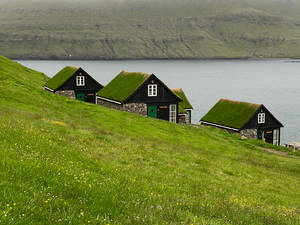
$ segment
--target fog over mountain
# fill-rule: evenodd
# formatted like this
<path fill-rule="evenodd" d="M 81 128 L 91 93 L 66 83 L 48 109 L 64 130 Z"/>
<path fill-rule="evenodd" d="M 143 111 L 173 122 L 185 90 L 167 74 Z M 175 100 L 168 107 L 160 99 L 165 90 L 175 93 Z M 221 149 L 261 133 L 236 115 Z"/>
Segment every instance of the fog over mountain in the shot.
<path fill-rule="evenodd" d="M 140 58 L 234 58 L 257 57 L 300 57 L 300 2 L 295 0 L 167 0 L 163 1 L 155 0 L 88 0 L 84 1 L 74 0 L 12 0 L 8 1 L 2 0 L 0 4 L 0 53 L 12 58 L 63 59 L 101 59 Z"/>

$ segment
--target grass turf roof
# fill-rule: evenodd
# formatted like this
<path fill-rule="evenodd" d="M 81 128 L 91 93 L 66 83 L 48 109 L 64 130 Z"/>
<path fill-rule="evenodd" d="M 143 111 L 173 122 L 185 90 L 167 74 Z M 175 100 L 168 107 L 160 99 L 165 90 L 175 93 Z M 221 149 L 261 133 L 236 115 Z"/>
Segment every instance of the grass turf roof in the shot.
<path fill-rule="evenodd" d="M 185 114 L 186 113 L 186 110 L 180 104 L 178 104 L 178 114 Z M 179 102 L 180 103 L 180 102 Z"/>
<path fill-rule="evenodd" d="M 179 102 L 179 106 L 180 106 L 184 109 L 193 109 L 192 105 L 191 105 L 182 89 L 180 88 L 172 88 L 171 90 L 179 97 L 182 99 L 182 102 Z"/>
<path fill-rule="evenodd" d="M 256 104 L 244 102 L 234 101 L 225 99 L 221 99 L 201 120 L 202 121 L 212 123 L 229 127 L 233 128 L 240 129 L 246 124 L 253 115 L 261 106 L 260 104 Z"/>
<path fill-rule="evenodd" d="M 117 101 L 122 103 L 139 88 L 151 75 L 152 74 L 148 74 L 139 72 L 131 72 L 123 71 L 118 75 L 107 85 L 96 94 L 100 97 L 101 97 L 112 100 Z"/>
<path fill-rule="evenodd" d="M 80 68 L 76 67 L 67 66 L 59 72 L 46 83 L 45 86 L 55 91 L 65 82 Z"/>

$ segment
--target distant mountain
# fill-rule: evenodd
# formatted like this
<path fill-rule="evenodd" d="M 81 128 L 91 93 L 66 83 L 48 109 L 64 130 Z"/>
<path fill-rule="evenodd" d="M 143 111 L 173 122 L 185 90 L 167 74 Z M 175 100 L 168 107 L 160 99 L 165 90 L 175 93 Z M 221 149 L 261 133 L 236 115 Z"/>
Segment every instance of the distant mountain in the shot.
<path fill-rule="evenodd" d="M 153 0 L 104 0 L 100 1 L 92 0 L 83 1 L 73 0 L 54 1 L 46 0 L 25 0 L 21 1 L 0 1 L 0 53 L 12 58 L 29 59 L 111 59 L 174 58 L 221 58 L 300 57 L 300 2 L 293 0 L 168 0 L 163 1 Z"/>

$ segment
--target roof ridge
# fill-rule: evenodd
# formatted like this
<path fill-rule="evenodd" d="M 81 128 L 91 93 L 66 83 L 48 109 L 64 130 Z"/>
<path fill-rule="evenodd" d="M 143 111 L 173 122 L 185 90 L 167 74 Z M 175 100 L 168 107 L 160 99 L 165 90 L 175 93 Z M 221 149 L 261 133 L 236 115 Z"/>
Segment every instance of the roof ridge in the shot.
<path fill-rule="evenodd" d="M 73 66 L 66 66 L 63 68 L 69 67 L 67 68 L 79 69 L 81 67 Z"/>
<path fill-rule="evenodd" d="M 174 91 L 178 90 L 179 91 L 183 91 L 183 89 L 181 88 L 169 88 Z"/>
<path fill-rule="evenodd" d="M 133 73 L 138 74 L 151 76 L 153 74 L 142 72 L 130 71 L 122 70 L 120 74 L 124 74 L 129 75 Z"/>
<path fill-rule="evenodd" d="M 245 101 L 241 101 L 229 99 L 222 98 L 219 100 L 223 100 L 237 103 L 243 103 L 247 104 L 260 106 L 264 104 L 253 103 Z"/>

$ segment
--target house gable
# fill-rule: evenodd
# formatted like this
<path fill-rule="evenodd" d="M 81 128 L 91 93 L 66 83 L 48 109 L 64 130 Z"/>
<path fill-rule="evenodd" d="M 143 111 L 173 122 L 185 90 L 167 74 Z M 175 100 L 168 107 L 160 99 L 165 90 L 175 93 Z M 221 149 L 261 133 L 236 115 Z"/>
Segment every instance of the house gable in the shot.
<path fill-rule="evenodd" d="M 88 90 L 97 92 L 98 91 L 103 88 L 103 87 L 104 86 L 99 83 L 85 71 L 81 68 L 79 68 L 73 75 L 60 86 L 57 90 L 67 90 L 84 91 L 88 91 Z M 82 86 L 77 86 L 76 81 L 76 77 L 78 76 L 83 76 L 84 78 L 84 85 Z"/>
<path fill-rule="evenodd" d="M 180 102 L 182 101 L 180 97 L 179 97 L 175 94 L 161 81 L 153 74 L 127 99 L 124 101 L 127 103 L 149 103 L 147 104 L 156 103 L 175 103 Z M 148 85 L 157 85 L 157 95 L 155 96 L 148 96 Z"/>
<path fill-rule="evenodd" d="M 101 105 L 105 105 L 109 107 L 137 113 L 140 114 L 144 114 L 150 117 L 166 120 L 174 123 L 178 121 L 178 103 L 183 100 L 175 94 L 161 81 L 153 74 L 149 74 L 137 72 L 131 72 L 123 71 L 118 75 L 105 87 L 97 93 L 97 104 Z"/>
<path fill-rule="evenodd" d="M 263 105 L 261 105 L 261 106 L 253 115 L 247 123 L 243 126 L 241 130 L 244 129 L 265 129 L 270 128 L 270 129 L 274 128 L 278 128 L 283 127 L 282 123 L 277 120 L 267 108 Z M 263 123 L 258 123 L 258 114 L 260 113 L 265 113 L 265 122 Z"/>

